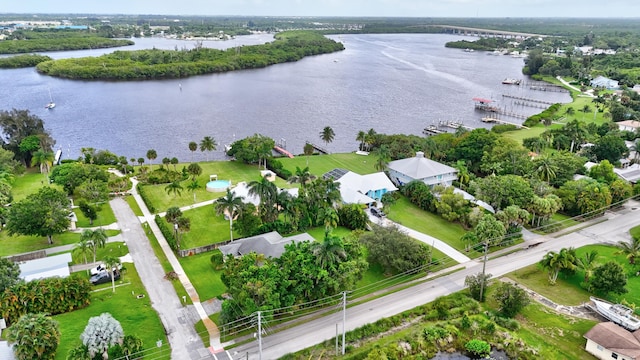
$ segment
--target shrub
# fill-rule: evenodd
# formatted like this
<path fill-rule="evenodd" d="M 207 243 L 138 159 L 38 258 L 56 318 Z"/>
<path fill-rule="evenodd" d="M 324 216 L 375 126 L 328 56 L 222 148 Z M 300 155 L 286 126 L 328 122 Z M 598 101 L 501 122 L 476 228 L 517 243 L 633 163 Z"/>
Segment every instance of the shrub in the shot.
<path fill-rule="evenodd" d="M 152 214 L 156 212 L 156 209 L 148 198 L 146 194 L 145 187 L 140 184 L 137 185 L 137 190 L 143 201 L 148 209 Z"/>
<path fill-rule="evenodd" d="M 267 158 L 267 168 L 272 171 L 278 176 L 286 180 L 288 180 L 292 175 L 291 171 L 288 170 L 284 168 L 284 167 L 280 161 L 276 159 L 269 158 L 268 160 Z"/>
<path fill-rule="evenodd" d="M 368 222 L 368 218 L 366 214 L 360 205 L 356 204 L 349 205 L 344 205 L 338 209 L 339 225 L 349 228 L 351 230 L 365 230 Z"/>
<path fill-rule="evenodd" d="M 164 279 L 172 281 L 179 279 L 179 275 L 174 271 L 170 271 L 165 274 Z"/>
<path fill-rule="evenodd" d="M 217 250 L 214 250 L 210 258 L 210 261 L 216 270 L 218 270 L 223 267 L 224 261 L 224 256 L 221 251 Z"/>
<path fill-rule="evenodd" d="M 173 230 L 169 228 L 168 223 L 165 221 L 166 220 L 158 215 L 155 216 L 155 221 L 168 243 L 171 249 L 175 251 L 177 248 L 177 243 L 173 233 Z"/>
<path fill-rule="evenodd" d="M 492 127 L 491 131 L 497 133 L 503 133 L 509 131 L 517 130 L 519 128 L 515 125 L 511 124 L 499 124 Z"/>
<path fill-rule="evenodd" d="M 477 339 L 473 339 L 465 344 L 465 348 L 472 356 L 477 357 L 485 358 L 489 356 L 491 351 L 490 345 L 485 341 Z"/>
<path fill-rule="evenodd" d="M 497 316 L 493 319 L 498 326 L 500 326 L 512 331 L 516 331 L 520 329 L 520 325 L 519 322 L 514 319 Z"/>

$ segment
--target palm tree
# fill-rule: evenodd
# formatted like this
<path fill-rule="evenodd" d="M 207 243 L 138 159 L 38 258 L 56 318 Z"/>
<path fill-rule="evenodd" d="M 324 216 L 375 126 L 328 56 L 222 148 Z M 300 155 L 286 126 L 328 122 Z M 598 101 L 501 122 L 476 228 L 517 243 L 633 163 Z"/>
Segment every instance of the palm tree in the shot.
<path fill-rule="evenodd" d="M 179 196 L 181 196 L 181 192 L 183 189 L 183 188 L 178 181 L 174 181 L 166 186 L 165 189 L 165 190 L 168 194 L 173 193 L 174 197 Z"/>
<path fill-rule="evenodd" d="M 633 144 L 629 149 L 629 153 L 634 153 L 634 159 L 633 159 L 635 163 L 639 163 L 640 161 L 640 138 L 637 138 Z M 637 131 L 640 131 L 640 128 L 638 128 L 639 130 Z"/>
<path fill-rule="evenodd" d="M 177 235 L 176 238 L 177 248 L 179 251 L 180 247 L 180 244 L 182 236 L 182 234 L 190 231 L 190 219 L 184 216 L 182 216 L 177 219 L 176 224 Z"/>
<path fill-rule="evenodd" d="M 551 251 L 547 253 L 539 263 L 542 268 L 549 271 L 549 281 L 552 286 L 556 283 L 558 275 L 561 270 L 570 270 L 575 269 L 576 265 L 575 264 L 576 260 L 573 254 L 573 249 L 562 248 L 558 253 Z"/>
<path fill-rule="evenodd" d="M 54 156 L 53 152 L 45 151 L 41 148 L 33 153 L 32 157 L 31 166 L 40 165 L 40 172 L 46 174 L 48 181 L 48 173 L 52 165 L 54 160 Z"/>
<path fill-rule="evenodd" d="M 137 159 L 138 164 L 139 162 L 139 164 L 141 168 L 144 162 L 144 158 L 141 157 Z"/>
<path fill-rule="evenodd" d="M 298 183 L 302 185 L 300 186 L 304 189 L 308 183 L 316 179 L 316 176 L 310 173 L 309 168 L 308 166 L 303 169 L 302 169 L 297 166 L 296 167 L 295 175 L 289 178 L 288 182 L 291 183 Z"/>
<path fill-rule="evenodd" d="M 549 183 L 556 178 L 556 170 L 559 170 L 549 155 L 544 155 L 536 158 L 535 163 L 537 165 L 536 172 L 541 180 L 545 181 Z"/>
<path fill-rule="evenodd" d="M 333 141 L 335 136 L 334 130 L 331 127 L 327 126 L 323 128 L 323 129 L 320 133 L 320 137 L 323 142 L 327 145 Z"/>
<path fill-rule="evenodd" d="M 629 261 L 629 264 L 635 264 L 635 258 L 640 257 L 640 237 L 632 237 L 631 242 L 619 241 L 616 246 L 620 249 L 614 254 L 624 254 Z"/>
<path fill-rule="evenodd" d="M 381 145 L 376 151 L 377 159 L 375 164 L 374 165 L 375 169 L 379 171 L 385 171 L 387 168 L 390 158 L 389 150 L 387 146 L 385 145 Z"/>
<path fill-rule="evenodd" d="M 588 134 L 588 132 L 583 122 L 574 119 L 566 124 L 563 130 L 564 133 L 571 139 L 571 143 L 570 152 L 572 152 L 577 142 L 581 142 Z"/>
<path fill-rule="evenodd" d="M 375 130 L 372 127 L 367 133 L 365 142 L 367 145 L 367 149 L 370 150 L 376 139 L 377 134 Z"/>
<path fill-rule="evenodd" d="M 201 141 L 200 144 L 200 148 L 201 152 L 208 151 L 208 152 L 217 150 L 217 144 L 214 138 L 209 136 L 205 136 Z M 208 160 L 208 154 L 207 156 L 207 162 Z"/>
<path fill-rule="evenodd" d="M 87 261 L 87 254 L 92 254 L 92 244 L 90 240 L 85 238 L 81 235 L 80 241 L 75 245 L 73 250 L 73 254 L 75 254 L 78 256 L 82 256 L 86 265 Z"/>
<path fill-rule="evenodd" d="M 468 169 L 464 160 L 458 160 L 453 166 L 457 171 L 458 181 L 460 185 L 461 188 L 463 188 L 469 184 L 470 180 L 470 174 Z"/>
<path fill-rule="evenodd" d="M 166 165 L 168 171 L 169 167 L 168 165 L 170 164 L 170 158 L 166 157 L 165 156 L 162 160 L 162 164 L 165 165 Z"/>
<path fill-rule="evenodd" d="M 360 141 L 359 150 L 364 150 L 364 145 L 367 135 L 364 131 L 359 131 L 356 138 L 357 141 Z"/>
<path fill-rule="evenodd" d="M 112 282 L 112 290 L 115 294 L 115 287 L 114 272 L 119 271 L 118 268 L 119 264 L 120 266 L 120 262 L 119 258 L 112 256 L 106 256 L 103 260 L 104 263 L 106 267 L 110 274 Z"/>
<path fill-rule="evenodd" d="M 174 171 L 177 171 L 176 167 L 179 162 L 179 159 L 176 157 L 172 157 L 170 161 L 170 162 L 173 166 L 174 167 Z"/>
<path fill-rule="evenodd" d="M 226 195 L 216 200 L 215 205 L 215 209 L 218 214 L 221 215 L 226 213 L 229 219 L 230 241 L 233 241 L 233 221 L 234 217 L 238 215 L 240 210 L 242 206 L 243 197 L 235 196 L 235 194 L 228 189 Z"/>
<path fill-rule="evenodd" d="M 597 266 L 596 260 L 598 256 L 598 251 L 594 250 L 584 254 L 582 257 L 576 259 L 576 264 L 578 268 L 584 272 L 584 282 L 588 282 L 590 277 L 592 276 L 594 270 Z"/>
<path fill-rule="evenodd" d="M 187 189 L 193 193 L 193 198 L 194 204 L 196 201 L 196 190 L 198 190 L 200 186 L 197 180 L 194 179 L 187 185 Z"/>
<path fill-rule="evenodd" d="M 321 209 L 320 216 L 322 219 L 325 227 L 325 231 L 330 231 L 332 228 L 336 228 L 338 225 L 339 219 L 337 211 L 332 207 L 326 207 L 323 209 Z"/>
<path fill-rule="evenodd" d="M 277 219 L 277 209 L 275 208 L 275 204 L 277 193 L 277 187 L 264 176 L 260 181 L 252 181 L 248 184 L 249 190 L 249 195 L 260 197 L 260 210 L 263 222 L 271 222 Z"/>
<path fill-rule="evenodd" d="M 157 157 L 157 152 L 153 149 L 151 149 L 147 151 L 146 156 L 148 160 L 149 158 L 150 164 L 151 169 L 152 167 L 152 163 Z"/>
<path fill-rule="evenodd" d="M 201 175 L 203 170 L 202 169 L 199 164 L 195 163 L 191 163 L 187 168 L 187 172 L 191 175 L 191 179 L 195 181 L 197 177 Z"/>
<path fill-rule="evenodd" d="M 193 160 L 193 159 L 195 152 L 198 148 L 198 144 L 196 142 L 192 141 L 188 144 L 189 151 L 190 150 L 192 153 L 192 162 Z"/>
<path fill-rule="evenodd" d="M 98 248 L 104 248 L 106 244 L 108 238 L 105 231 L 102 229 L 90 230 L 92 229 L 84 229 L 81 235 L 81 240 L 85 240 L 89 242 L 92 250 L 93 256 L 93 262 L 97 261 L 96 260 L 96 253 Z"/>
<path fill-rule="evenodd" d="M 325 231 L 325 236 L 323 242 L 316 242 L 312 244 L 312 252 L 316 259 L 316 264 L 323 269 L 326 269 L 334 267 L 342 260 L 346 259 L 347 255 L 341 238 L 332 235 L 330 231 Z"/>

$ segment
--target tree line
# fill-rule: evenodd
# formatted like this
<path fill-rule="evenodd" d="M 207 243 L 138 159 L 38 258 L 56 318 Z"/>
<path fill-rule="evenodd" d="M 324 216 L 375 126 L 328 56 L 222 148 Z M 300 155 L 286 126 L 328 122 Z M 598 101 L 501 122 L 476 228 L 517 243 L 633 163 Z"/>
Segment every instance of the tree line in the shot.
<path fill-rule="evenodd" d="M 260 45 L 236 47 L 225 50 L 210 49 L 199 46 L 188 50 L 160 50 L 118 51 L 98 57 L 92 57 L 49 61 L 38 64 L 37 70 L 48 75 L 76 79 L 95 80 L 99 79 L 120 80 L 136 80 L 185 77 L 204 74 L 265 67 L 277 63 L 297 61 L 304 57 L 343 50 L 344 46 L 317 33 L 300 31 L 277 33 L 275 42 Z"/>

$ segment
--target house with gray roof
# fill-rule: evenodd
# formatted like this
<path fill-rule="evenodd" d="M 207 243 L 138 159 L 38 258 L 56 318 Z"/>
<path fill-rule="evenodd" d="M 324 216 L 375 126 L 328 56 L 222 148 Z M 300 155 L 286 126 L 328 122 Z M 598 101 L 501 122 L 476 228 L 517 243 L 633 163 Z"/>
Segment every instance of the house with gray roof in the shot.
<path fill-rule="evenodd" d="M 423 152 L 417 152 L 415 157 L 393 161 L 388 164 L 389 176 L 394 183 L 399 186 L 406 184 L 412 181 L 417 180 L 424 182 L 428 186 L 432 187 L 436 185 L 451 186 L 453 181 L 457 179 L 457 170 L 451 167 L 432 160 L 425 157 Z"/>
<path fill-rule="evenodd" d="M 590 85 L 595 88 L 602 88 L 610 90 L 614 90 L 619 88 L 619 83 L 617 80 L 613 80 L 603 76 L 599 76 L 590 81 Z"/>
<path fill-rule="evenodd" d="M 603 322 L 596 325 L 583 336 L 587 339 L 585 350 L 599 359 L 640 360 L 640 330 L 631 332 L 619 326 L 612 322 Z"/>
<path fill-rule="evenodd" d="M 342 169 L 335 169 L 323 175 L 324 179 L 331 179 L 340 184 L 339 188 L 342 200 L 346 204 L 373 204 L 380 200 L 385 193 L 390 192 L 397 191 L 397 188 L 384 172 L 362 175 Z"/>
<path fill-rule="evenodd" d="M 226 245 L 220 246 L 219 249 L 225 257 L 228 255 L 239 257 L 254 252 L 258 254 L 262 254 L 266 257 L 278 258 L 285 252 L 285 245 L 307 241 L 314 242 L 315 240 L 310 234 L 304 233 L 288 237 L 284 237 L 276 231 L 236 240 Z"/>

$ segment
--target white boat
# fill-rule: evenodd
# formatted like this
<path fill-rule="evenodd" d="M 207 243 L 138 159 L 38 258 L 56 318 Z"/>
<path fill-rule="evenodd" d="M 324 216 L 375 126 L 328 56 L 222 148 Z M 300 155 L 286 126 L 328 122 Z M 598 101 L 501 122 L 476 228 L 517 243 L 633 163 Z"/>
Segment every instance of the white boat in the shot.
<path fill-rule="evenodd" d="M 45 106 L 46 109 L 51 109 L 55 108 L 56 104 L 53 101 L 50 89 L 49 90 L 50 102 L 46 105 Z"/>
<path fill-rule="evenodd" d="M 521 81 L 521 80 L 510 78 L 505 78 L 502 82 L 502 84 L 513 85 L 520 85 Z"/>
<path fill-rule="evenodd" d="M 602 299 L 591 297 L 589 298 L 595 306 L 595 310 L 601 315 L 611 321 L 621 326 L 630 331 L 634 331 L 640 329 L 640 319 L 634 316 L 633 310 L 621 304 L 614 304 Z"/>

